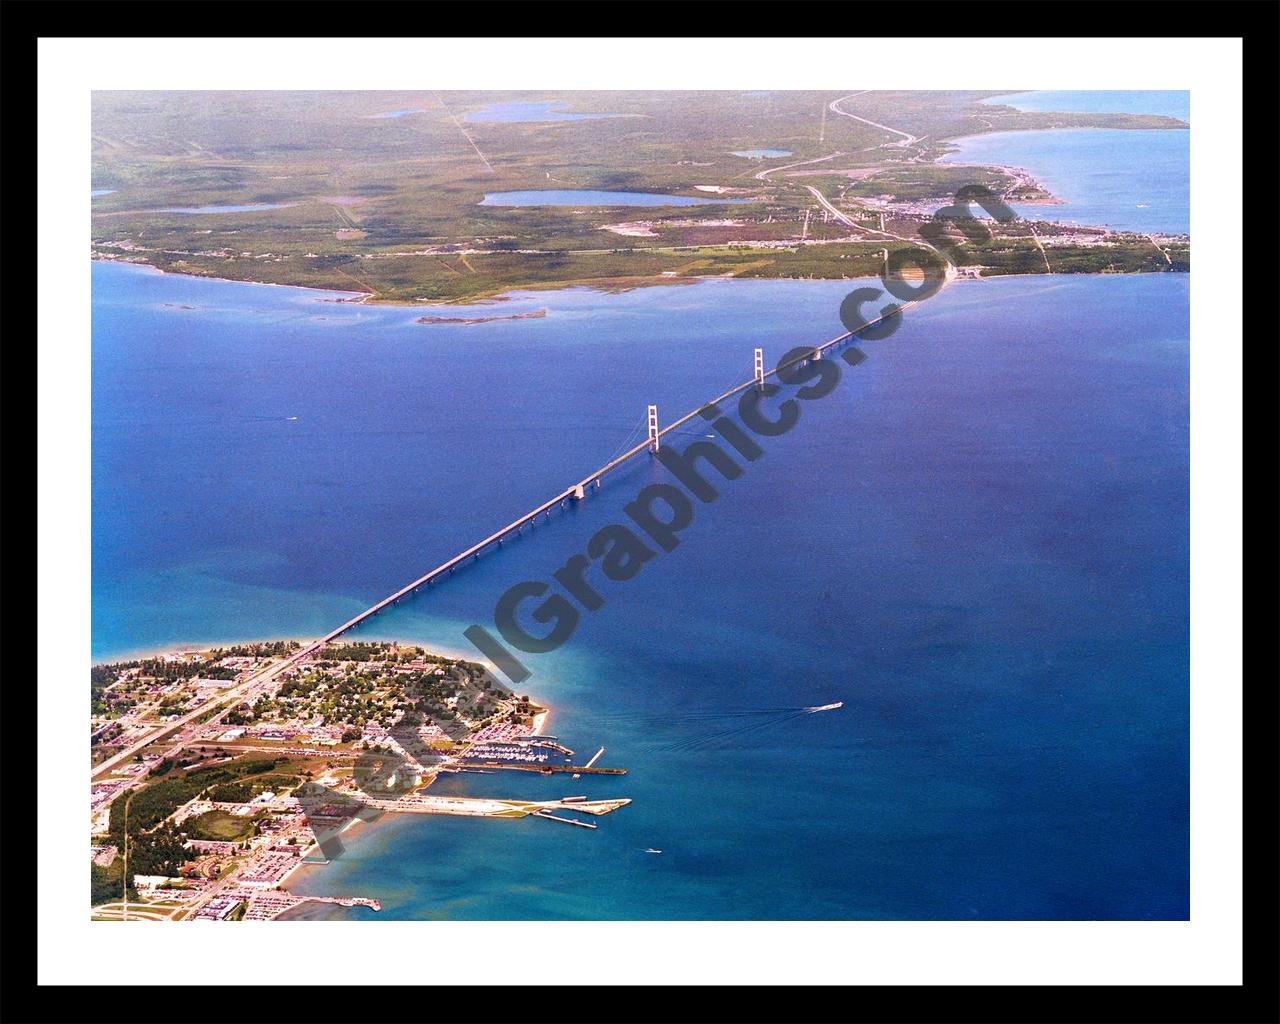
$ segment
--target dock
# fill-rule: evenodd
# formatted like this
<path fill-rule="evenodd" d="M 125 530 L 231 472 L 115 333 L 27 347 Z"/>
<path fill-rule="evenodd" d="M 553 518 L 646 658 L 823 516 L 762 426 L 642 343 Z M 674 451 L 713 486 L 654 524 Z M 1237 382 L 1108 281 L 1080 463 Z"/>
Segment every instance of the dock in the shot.
<path fill-rule="evenodd" d="M 627 774 L 627 769 L 569 765 L 544 762 L 532 764 L 516 762 L 485 761 L 483 762 L 459 762 L 455 770 L 467 771 L 482 770 L 508 770 L 533 772 L 542 774 L 565 773 L 583 774 L 622 775 Z"/>
<path fill-rule="evenodd" d="M 597 824 L 554 815 L 548 811 L 543 810 L 532 812 L 531 816 L 538 817 L 576 826 L 591 829 L 599 828 Z"/>
<path fill-rule="evenodd" d="M 605 815 L 631 803 L 630 798 L 619 798 L 573 802 L 568 804 L 558 800 L 542 801 L 531 801 L 468 797 L 436 796 L 415 794 L 391 799 L 364 798 L 365 804 L 386 812 L 454 815 L 499 818 L 517 818 L 563 809 L 594 815 Z"/>
<path fill-rule="evenodd" d="M 381 911 L 381 904 L 378 899 L 359 897 L 342 897 L 306 896 L 299 899 L 310 902 L 330 904 L 346 907 L 362 906 L 377 911 Z"/>

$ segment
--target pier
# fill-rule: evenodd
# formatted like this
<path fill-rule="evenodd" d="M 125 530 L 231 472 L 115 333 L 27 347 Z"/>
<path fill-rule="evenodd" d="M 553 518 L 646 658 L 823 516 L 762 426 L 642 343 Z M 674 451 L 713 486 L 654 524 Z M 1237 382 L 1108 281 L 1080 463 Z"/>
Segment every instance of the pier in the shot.
<path fill-rule="evenodd" d="M 378 912 L 382 909 L 379 899 L 360 897 L 342 897 L 306 896 L 299 899 L 310 902 L 336 905 L 346 907 L 363 906 Z"/>
<path fill-rule="evenodd" d="M 435 796 L 425 794 L 412 794 L 390 799 L 365 798 L 362 803 L 382 811 L 402 813 L 436 814 L 496 818 L 522 818 L 542 811 L 569 810 L 600 816 L 611 813 L 631 802 L 629 798 L 619 798 L 565 802 L 560 800 L 532 801 L 471 797 Z"/>
<path fill-rule="evenodd" d="M 586 822 L 555 815 L 546 810 L 534 811 L 531 816 L 543 818 L 567 824 L 590 829 L 595 829 L 599 826 L 592 822 Z"/>
<path fill-rule="evenodd" d="M 576 766 L 568 764 L 558 764 L 547 762 L 531 763 L 496 761 L 458 761 L 458 769 L 509 770 L 532 772 L 543 774 L 563 773 L 613 775 L 626 775 L 628 770 L 622 768 L 610 768 L 587 766 Z"/>

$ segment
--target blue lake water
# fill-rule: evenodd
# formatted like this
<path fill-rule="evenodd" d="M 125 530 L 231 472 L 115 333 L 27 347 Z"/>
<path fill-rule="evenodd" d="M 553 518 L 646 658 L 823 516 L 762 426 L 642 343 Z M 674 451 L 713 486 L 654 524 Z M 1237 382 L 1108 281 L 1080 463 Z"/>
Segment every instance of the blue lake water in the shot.
<path fill-rule="evenodd" d="M 741 203 L 750 201 L 742 199 L 710 198 L 637 192 L 581 190 L 536 190 L 489 193 L 479 205 L 494 206 L 557 206 L 580 207 L 621 206 L 654 207 Z"/>
<path fill-rule="evenodd" d="M 561 122 L 605 119 L 617 116 L 609 113 L 581 113 L 569 112 L 558 109 L 565 105 L 560 102 L 510 102 L 508 103 L 494 103 L 481 110 L 468 112 L 464 117 L 464 121 L 491 123 L 532 123 Z"/>
<path fill-rule="evenodd" d="M 411 108 L 405 109 L 375 113 L 365 116 L 369 119 L 396 119 L 410 115 L 424 113 L 425 111 L 421 108 Z"/>
<path fill-rule="evenodd" d="M 113 189 L 91 189 L 91 198 L 94 198 L 110 194 L 114 194 L 117 191 Z"/>
<path fill-rule="evenodd" d="M 984 103 L 1012 106 L 1020 110 L 1042 112 L 1046 111 L 1123 113 L 1163 115 L 1190 121 L 1190 93 L 1186 91 L 1162 91 L 1158 90 L 1136 91 L 1111 90 L 1061 91 L 1042 90 L 1014 93 L 986 99 Z"/>
<path fill-rule="evenodd" d="M 598 580 L 605 602 L 556 653 L 523 656 L 534 674 L 521 688 L 553 706 L 550 731 L 576 750 L 630 770 L 624 778 L 547 779 L 511 773 L 453 777 L 439 790 L 516 797 L 621 795 L 635 801 L 588 831 L 550 822 L 407 817 L 348 835 L 346 856 L 293 885 L 297 891 L 379 897 L 385 918 L 1186 918 L 1188 913 L 1188 276 L 1028 277 L 957 283 L 920 307 L 826 398 L 804 404 L 800 423 L 699 509 L 676 551 L 656 557 L 628 584 Z M 419 309 L 324 303 L 338 294 L 168 276 L 132 266 L 93 264 L 93 654 L 97 660 L 173 644 L 318 634 L 579 478 L 634 436 L 651 401 L 665 422 L 750 374 L 754 344 L 774 363 L 788 347 L 840 334 L 839 301 L 856 282 L 716 281 L 608 295 L 582 289 L 514 293 L 501 313 L 547 308 L 545 319 L 422 328 Z M 466 624 L 491 624 L 494 600 L 515 581 L 547 579 L 646 484 L 669 478 L 646 456 L 593 495 L 360 631 L 463 650 Z M 737 713 L 840 701 L 842 710 L 790 719 Z M 682 446 L 708 432 L 693 426 L 667 443 Z M 320 916 L 376 916 L 324 907 Z"/>
<path fill-rule="evenodd" d="M 946 156 L 943 162 L 1004 165 L 1024 168 L 1065 205 L 1013 204 L 1021 215 L 1035 219 L 1102 226 L 1129 231 L 1186 234 L 1190 231 L 1189 130 L 1054 129 L 1050 130 L 991 133 L 952 140 L 959 150 Z"/>
<path fill-rule="evenodd" d="M 204 214 L 239 213 L 282 209 L 297 205 L 296 203 L 265 204 L 222 205 L 212 205 L 200 207 L 183 207 L 161 208 L 160 212 L 166 212 L 197 215 Z"/>
<path fill-rule="evenodd" d="M 777 149 L 752 149 L 741 151 L 733 151 L 732 155 L 748 158 L 774 158 L 792 155 L 792 151 L 781 150 Z"/>

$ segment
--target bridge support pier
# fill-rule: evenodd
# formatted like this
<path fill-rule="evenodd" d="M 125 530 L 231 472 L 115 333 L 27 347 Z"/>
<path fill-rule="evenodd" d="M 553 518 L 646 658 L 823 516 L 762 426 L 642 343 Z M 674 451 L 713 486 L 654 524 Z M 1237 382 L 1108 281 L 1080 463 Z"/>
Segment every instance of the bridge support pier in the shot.
<path fill-rule="evenodd" d="M 763 349 L 758 347 L 754 349 L 754 376 L 757 391 L 762 391 L 764 386 L 763 353 Z"/>
<path fill-rule="evenodd" d="M 649 448 L 650 452 L 656 454 L 659 450 L 660 445 L 657 406 L 652 404 L 648 406 L 648 434 Z"/>

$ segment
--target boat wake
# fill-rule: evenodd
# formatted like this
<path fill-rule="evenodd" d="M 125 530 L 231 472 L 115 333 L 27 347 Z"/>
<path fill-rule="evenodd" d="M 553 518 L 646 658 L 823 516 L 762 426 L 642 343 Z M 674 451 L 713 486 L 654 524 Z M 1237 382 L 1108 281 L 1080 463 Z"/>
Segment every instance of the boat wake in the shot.
<path fill-rule="evenodd" d="M 656 744 L 649 749 L 667 751 L 682 751 L 706 748 L 760 731 L 779 726 L 804 716 L 843 708 L 843 701 L 821 705 L 798 707 L 739 709 L 724 711 L 701 711 L 631 716 L 619 716 L 634 722 L 652 722 L 656 731 L 667 731 L 667 727 L 673 727 L 684 735 Z"/>

